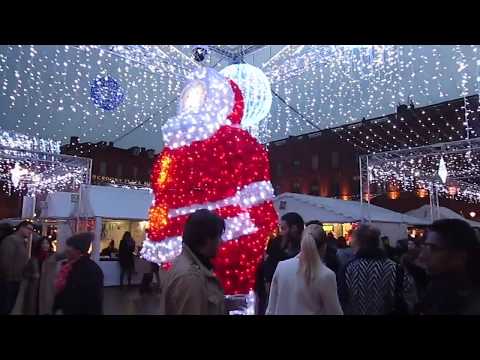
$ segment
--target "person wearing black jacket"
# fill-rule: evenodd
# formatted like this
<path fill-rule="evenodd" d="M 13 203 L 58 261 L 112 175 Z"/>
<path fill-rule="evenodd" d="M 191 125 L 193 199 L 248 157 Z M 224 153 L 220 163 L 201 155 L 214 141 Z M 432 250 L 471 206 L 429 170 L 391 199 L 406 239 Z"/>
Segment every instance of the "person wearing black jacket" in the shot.
<path fill-rule="evenodd" d="M 56 293 L 54 308 L 54 313 L 60 312 L 66 315 L 99 315 L 103 314 L 103 296 L 104 276 L 102 270 L 95 262 L 91 260 L 88 252 L 94 238 L 94 233 L 78 233 L 66 240 L 66 248 L 67 262 L 64 263 L 55 283 Z"/>
<path fill-rule="evenodd" d="M 264 275 L 267 285 L 268 290 L 278 263 L 296 256 L 300 251 L 300 247 L 301 237 L 305 226 L 302 217 L 297 213 L 288 213 L 283 215 L 281 219 L 280 236 L 273 239 L 268 245 L 265 258 L 263 272 L 264 270 Z"/>
<path fill-rule="evenodd" d="M 135 270 L 134 250 L 136 245 L 134 240 L 131 235 L 131 233 L 127 231 L 124 234 L 120 243 L 119 250 L 119 261 L 121 270 L 120 279 L 120 285 L 123 289 L 124 279 L 125 275 L 127 275 L 128 285 L 129 287 L 131 285 L 132 275 Z"/>
<path fill-rule="evenodd" d="M 428 229 L 422 252 L 420 256 L 422 261 L 426 264 L 427 272 L 431 278 L 427 287 L 425 295 L 416 308 L 418 314 L 433 315 L 458 315 L 463 314 L 480 315 L 480 245 L 473 229 L 467 222 L 459 219 L 442 219 L 434 222 Z"/>

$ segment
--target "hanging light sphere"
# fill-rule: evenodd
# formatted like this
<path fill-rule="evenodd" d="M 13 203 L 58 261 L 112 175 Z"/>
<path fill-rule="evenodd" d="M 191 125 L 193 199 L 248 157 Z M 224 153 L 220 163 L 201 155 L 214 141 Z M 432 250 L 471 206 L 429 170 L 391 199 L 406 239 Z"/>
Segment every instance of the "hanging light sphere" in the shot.
<path fill-rule="evenodd" d="M 253 134 L 257 133 L 259 122 L 267 116 L 270 110 L 272 103 L 272 94 L 269 80 L 262 70 L 254 66 L 247 64 L 232 64 L 220 71 L 222 75 L 234 81 L 240 87 L 244 100 L 244 115 L 241 123 L 243 128 L 247 129 Z"/>

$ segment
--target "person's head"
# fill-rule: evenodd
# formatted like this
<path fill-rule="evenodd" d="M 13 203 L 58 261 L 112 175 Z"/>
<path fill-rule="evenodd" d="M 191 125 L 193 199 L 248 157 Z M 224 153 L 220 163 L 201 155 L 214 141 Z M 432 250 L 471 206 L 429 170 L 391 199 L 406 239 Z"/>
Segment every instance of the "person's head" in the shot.
<path fill-rule="evenodd" d="M 327 238 L 325 232 L 322 227 L 316 224 L 311 224 L 304 229 L 301 240 L 300 263 L 299 271 L 303 276 L 307 284 L 310 284 L 314 278 L 321 261 L 321 258 L 325 256 L 327 245 Z"/>
<path fill-rule="evenodd" d="M 114 240 L 112 239 L 109 244 L 109 248 L 114 248 L 115 246 Z"/>
<path fill-rule="evenodd" d="M 347 242 L 344 236 L 340 236 L 337 240 L 338 246 L 338 248 L 345 249 L 343 248 L 347 248 Z"/>
<path fill-rule="evenodd" d="M 130 232 L 128 231 L 126 231 L 123 235 L 122 240 L 131 240 L 133 239 Z"/>
<path fill-rule="evenodd" d="M 359 249 L 364 250 L 368 250 L 366 251 L 380 249 L 380 231 L 372 226 L 365 224 L 363 224 L 358 227 L 353 236 L 355 244 Z"/>
<path fill-rule="evenodd" d="M 421 255 L 421 260 L 425 263 L 428 273 L 434 275 L 452 273 L 469 273 L 470 257 L 478 252 L 478 243 L 475 232 L 467 222 L 459 219 L 442 219 L 436 221 L 428 228 L 426 237 Z"/>
<path fill-rule="evenodd" d="M 225 222 L 223 218 L 212 212 L 206 209 L 200 209 L 190 215 L 185 225 L 183 235 L 183 243 L 188 246 L 191 250 L 200 254 L 208 258 L 214 258 L 216 255 L 221 243 L 221 237 L 225 229 Z"/>
<path fill-rule="evenodd" d="M 280 235 L 289 242 L 295 245 L 299 245 L 304 227 L 304 222 L 301 216 L 297 213 L 292 212 L 284 214 L 281 218 L 281 222 Z"/>
<path fill-rule="evenodd" d="M 21 221 L 16 227 L 16 233 L 25 238 L 29 237 L 32 234 L 34 230 L 33 224 L 31 222 L 27 221 Z"/>
<path fill-rule="evenodd" d="M 37 241 L 33 247 L 32 252 L 33 255 L 35 256 L 39 255 L 43 253 L 48 253 L 53 251 L 53 247 L 50 241 L 47 237 L 42 237 Z"/>
<path fill-rule="evenodd" d="M 78 258 L 83 255 L 87 255 L 89 251 L 91 245 L 94 239 L 94 234 L 90 232 L 85 232 L 79 233 L 73 235 L 66 240 L 66 248 L 65 252 L 68 259 L 73 260 Z"/>

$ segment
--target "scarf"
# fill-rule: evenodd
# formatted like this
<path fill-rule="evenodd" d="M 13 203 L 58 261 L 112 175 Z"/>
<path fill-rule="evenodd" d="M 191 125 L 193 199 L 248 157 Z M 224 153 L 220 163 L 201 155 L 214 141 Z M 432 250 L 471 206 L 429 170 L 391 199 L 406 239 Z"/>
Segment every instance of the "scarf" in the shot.
<path fill-rule="evenodd" d="M 66 285 L 68 278 L 69 275 L 73 267 L 73 266 L 83 255 L 77 259 L 64 262 L 64 263 L 61 268 L 55 282 L 55 287 L 57 295 L 58 294 L 63 291 Z"/>

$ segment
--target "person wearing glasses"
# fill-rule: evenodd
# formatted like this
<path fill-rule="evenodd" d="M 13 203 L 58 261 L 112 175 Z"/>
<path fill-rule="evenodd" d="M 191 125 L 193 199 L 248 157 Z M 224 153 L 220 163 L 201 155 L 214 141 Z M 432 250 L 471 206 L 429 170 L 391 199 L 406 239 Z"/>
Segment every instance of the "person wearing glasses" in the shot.
<path fill-rule="evenodd" d="M 425 263 L 430 280 L 425 296 L 417 306 L 417 313 L 431 315 L 446 314 L 480 314 L 480 295 L 479 242 L 473 229 L 467 222 L 459 219 L 443 219 L 434 222 L 427 231 L 426 239 L 420 256 L 423 263 Z"/>
<path fill-rule="evenodd" d="M 29 259 L 28 246 L 28 241 L 34 230 L 33 224 L 28 221 L 23 221 L 16 226 L 16 231 L 2 240 L 0 247 L 0 314 L 10 314 L 15 304 L 18 293 L 20 288 L 20 284 L 23 278 L 23 271 Z"/>

